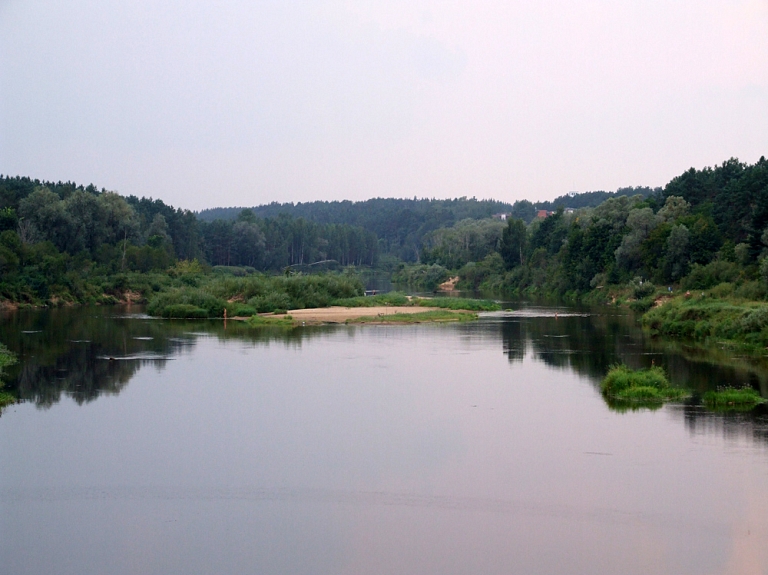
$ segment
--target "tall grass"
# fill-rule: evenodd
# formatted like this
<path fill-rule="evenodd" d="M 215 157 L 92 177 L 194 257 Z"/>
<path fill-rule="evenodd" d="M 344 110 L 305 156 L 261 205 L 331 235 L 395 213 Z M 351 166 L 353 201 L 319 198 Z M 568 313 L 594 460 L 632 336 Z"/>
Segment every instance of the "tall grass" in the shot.
<path fill-rule="evenodd" d="M 706 297 L 677 298 L 660 307 L 648 311 L 642 318 L 643 325 L 651 330 L 651 334 L 704 341 L 710 338 L 721 340 L 729 340 L 749 346 L 762 347 L 768 346 L 768 304 L 764 303 L 712 298 Z"/>
<path fill-rule="evenodd" d="M 346 323 L 384 323 L 407 324 L 427 322 L 433 323 L 450 322 L 457 322 L 472 321 L 477 319 L 477 314 L 472 312 L 460 311 L 437 310 L 414 313 L 397 313 L 378 316 L 364 316 L 348 320 Z"/>
<path fill-rule="evenodd" d="M 757 405 L 766 401 L 757 391 L 749 387 L 736 388 L 734 387 L 727 386 L 720 387 L 715 391 L 708 391 L 702 396 L 702 400 L 705 406 L 711 409 L 720 411 L 741 410 L 749 410 Z"/>
<path fill-rule="evenodd" d="M 480 300 L 463 298 L 437 297 L 435 298 L 413 298 L 414 304 L 425 307 L 435 307 L 457 311 L 461 310 L 474 311 L 497 311 L 501 310 L 501 306 L 496 302 L 489 300 Z"/>
<path fill-rule="evenodd" d="M 621 364 L 612 366 L 601 384 L 601 390 L 604 395 L 613 399 L 625 402 L 652 403 L 661 403 L 671 400 L 681 398 L 689 394 L 685 390 L 672 387 L 663 368 L 656 366 L 647 369 L 633 370 L 625 365 Z"/>

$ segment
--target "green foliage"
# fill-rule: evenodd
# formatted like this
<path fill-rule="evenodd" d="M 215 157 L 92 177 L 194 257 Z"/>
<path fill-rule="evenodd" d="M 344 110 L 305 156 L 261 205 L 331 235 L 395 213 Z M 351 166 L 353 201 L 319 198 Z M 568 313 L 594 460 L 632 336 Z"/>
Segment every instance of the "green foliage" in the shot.
<path fill-rule="evenodd" d="M 406 306 L 411 304 L 410 299 L 402 293 L 396 292 L 391 292 L 384 294 L 380 294 L 372 296 L 360 296 L 352 298 L 341 298 L 333 301 L 333 305 L 347 307 L 366 307 L 389 306 Z"/>
<path fill-rule="evenodd" d="M 500 254 L 506 267 L 510 269 L 524 263 L 524 254 L 527 250 L 527 231 L 524 222 L 520 219 L 509 219 L 507 225 L 503 231 L 500 249 Z"/>
<path fill-rule="evenodd" d="M 497 252 L 488 256 L 478 263 L 471 262 L 464 266 L 458 273 L 461 279 L 456 288 L 474 290 L 483 289 L 485 283 L 489 280 L 504 274 L 505 268 L 505 262 Z"/>
<path fill-rule="evenodd" d="M 436 307 L 449 310 L 486 311 L 497 311 L 501 310 L 501 306 L 494 301 L 463 298 L 440 297 L 434 298 L 411 298 L 411 304 L 426 307 Z"/>
<path fill-rule="evenodd" d="M 645 297 L 647 298 L 639 299 L 634 301 L 629 304 L 630 309 L 636 312 L 641 313 L 645 313 L 653 307 L 655 303 L 655 299 L 652 297 Z"/>
<path fill-rule="evenodd" d="M 655 293 L 656 289 L 655 285 L 649 281 L 643 279 L 639 277 L 636 277 L 629 283 L 632 290 L 633 296 L 637 299 L 647 298 Z"/>
<path fill-rule="evenodd" d="M 16 397 L 10 393 L 3 391 L 2 377 L 5 368 L 16 363 L 17 359 L 15 355 L 7 349 L 7 347 L 0 343 L 0 409 L 16 401 Z"/>
<path fill-rule="evenodd" d="M 384 294 L 352 298 L 346 298 L 335 300 L 332 305 L 348 307 L 407 306 L 435 307 L 443 309 L 458 311 L 497 311 L 501 309 L 500 305 L 493 301 L 463 298 L 440 297 L 430 298 L 409 297 L 397 292 Z"/>
<path fill-rule="evenodd" d="M 459 311 L 435 310 L 416 313 L 397 313 L 378 316 L 364 316 L 348 320 L 344 323 L 384 323 L 407 324 L 429 322 L 435 323 L 446 322 L 459 322 L 472 321 L 477 319 L 477 313 Z"/>
<path fill-rule="evenodd" d="M 254 315 L 247 320 L 248 325 L 254 327 L 292 327 L 294 323 L 292 316 L 288 315 L 274 316 L 264 316 Z"/>
<path fill-rule="evenodd" d="M 163 317 L 172 319 L 175 318 L 192 318 L 203 319 L 209 317 L 208 312 L 206 309 L 190 304 L 182 303 L 177 304 L 171 304 L 164 307 L 160 312 Z"/>
<path fill-rule="evenodd" d="M 606 376 L 601 383 L 601 390 L 604 396 L 618 402 L 618 407 L 623 403 L 650 404 L 660 404 L 666 401 L 678 399 L 689 395 L 685 390 L 672 387 L 662 367 L 654 366 L 648 369 L 632 370 L 625 365 L 621 364 L 612 366 Z"/>
<path fill-rule="evenodd" d="M 739 277 L 740 271 L 737 263 L 721 260 L 716 260 L 705 265 L 693 264 L 690 273 L 682 282 L 683 289 L 707 289 L 719 284 L 727 282 L 732 283 Z"/>
<path fill-rule="evenodd" d="M 449 269 L 457 269 L 472 261 L 478 261 L 498 250 L 505 227 L 502 221 L 489 219 L 487 220 L 464 220 L 457 223 L 452 227 L 439 229 L 426 234 L 422 241 L 421 261 L 426 264 L 438 264 Z M 523 231 L 525 228 L 521 221 Z"/>
<path fill-rule="evenodd" d="M 394 283 L 407 285 L 412 288 L 424 291 L 435 291 L 440 284 L 448 279 L 450 275 L 449 270 L 442 266 L 437 264 L 428 265 L 422 264 L 417 264 L 403 267 L 392 275 L 392 280 Z"/>
<path fill-rule="evenodd" d="M 203 277 L 199 286 L 174 287 L 153 297 L 148 306 L 148 314 L 167 318 L 168 307 L 183 305 L 205 310 L 207 317 L 223 317 L 225 308 L 229 317 L 272 312 L 278 310 L 326 307 L 336 300 L 358 296 L 364 292 L 358 279 L 339 274 L 276 276 L 267 276 L 255 274 L 244 277 L 216 274 Z M 190 309 L 173 307 L 174 310 Z"/>
<path fill-rule="evenodd" d="M 710 338 L 715 338 L 719 341 L 728 340 L 750 347 L 764 347 L 768 345 L 768 304 L 725 299 L 721 301 L 704 293 L 704 297 L 677 298 L 660 307 L 652 309 L 643 316 L 642 322 L 653 334 L 704 341 Z"/>
<path fill-rule="evenodd" d="M 757 391 L 749 387 L 736 388 L 734 387 L 727 386 L 723 387 L 718 387 L 716 391 L 707 391 L 702 397 L 703 404 L 709 409 L 719 411 L 743 411 L 750 410 L 760 403 L 766 402 Z"/>
<path fill-rule="evenodd" d="M 178 313 L 188 310 L 191 314 L 193 310 L 199 310 L 205 313 L 205 317 L 222 317 L 226 303 L 223 299 L 215 296 L 203 289 L 186 286 L 179 288 L 175 288 L 157 295 L 150 301 L 147 310 L 150 315 L 168 317 L 172 310 Z"/>

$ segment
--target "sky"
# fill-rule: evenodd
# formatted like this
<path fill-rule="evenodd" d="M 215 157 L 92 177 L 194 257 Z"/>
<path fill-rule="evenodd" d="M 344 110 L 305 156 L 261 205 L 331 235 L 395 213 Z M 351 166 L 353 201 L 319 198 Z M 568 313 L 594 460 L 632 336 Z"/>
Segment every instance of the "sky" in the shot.
<path fill-rule="evenodd" d="M 629 185 L 661 186 L 690 167 L 713 166 L 733 157 L 752 164 L 768 152 L 768 0 L 597 0 L 485 1 L 481 0 L 293 1 L 0 0 L 0 173 L 97 185 L 120 193 L 149 196 L 189 209 L 279 202 L 390 197 L 479 197 L 506 201 L 551 199 L 569 191 L 610 190 Z"/>

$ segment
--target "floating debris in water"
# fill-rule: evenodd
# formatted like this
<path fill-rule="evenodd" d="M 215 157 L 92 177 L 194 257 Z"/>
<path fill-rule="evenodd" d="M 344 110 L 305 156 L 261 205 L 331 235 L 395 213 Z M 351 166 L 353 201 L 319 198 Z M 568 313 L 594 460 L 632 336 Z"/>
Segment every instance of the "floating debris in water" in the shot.
<path fill-rule="evenodd" d="M 42 330 L 22 330 L 21 333 L 26 334 L 31 334 L 42 333 Z"/>
<path fill-rule="evenodd" d="M 150 336 L 135 336 L 131 339 L 145 341 L 153 340 L 154 338 Z"/>

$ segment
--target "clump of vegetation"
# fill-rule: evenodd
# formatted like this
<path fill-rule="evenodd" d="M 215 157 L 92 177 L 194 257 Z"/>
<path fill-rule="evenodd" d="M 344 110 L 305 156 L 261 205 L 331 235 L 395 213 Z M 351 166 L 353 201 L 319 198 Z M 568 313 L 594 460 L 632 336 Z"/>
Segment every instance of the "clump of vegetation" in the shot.
<path fill-rule="evenodd" d="M 380 294 L 372 296 L 360 296 L 352 298 L 342 298 L 334 301 L 333 305 L 348 307 L 366 307 L 389 306 L 405 306 L 412 305 L 410 299 L 405 295 L 399 292 L 391 292 L 384 294 Z"/>
<path fill-rule="evenodd" d="M 459 322 L 472 321 L 477 319 L 477 313 L 463 311 L 433 310 L 431 311 L 412 313 L 399 313 L 376 316 L 364 316 L 348 320 L 344 323 L 375 323 L 379 324 L 384 323 L 409 324 L 427 322 L 435 323 L 448 322 Z"/>
<path fill-rule="evenodd" d="M 462 298 L 436 297 L 438 298 L 412 298 L 412 304 L 424 307 L 435 307 L 457 311 L 462 310 L 478 312 L 481 311 L 497 311 L 501 310 L 501 306 L 497 303 L 491 300 L 481 300 Z"/>
<path fill-rule="evenodd" d="M 205 275 L 197 286 L 187 286 L 171 288 L 154 296 L 148 306 L 148 314 L 163 317 L 205 317 L 214 318 L 223 317 L 225 309 L 228 317 L 249 316 L 259 313 L 271 313 L 279 310 L 327 307 L 337 300 L 352 298 L 363 294 L 363 286 L 357 278 L 338 274 L 271 276 L 256 274 L 244 277 L 237 277 L 230 274 Z"/>
<path fill-rule="evenodd" d="M 710 409 L 720 411 L 749 411 L 757 405 L 766 401 L 757 391 L 749 387 L 738 388 L 729 386 L 723 387 L 719 387 L 714 391 L 708 391 L 702 396 L 702 400 L 705 406 Z"/>
<path fill-rule="evenodd" d="M 180 303 L 182 304 L 172 304 L 165 307 L 161 310 L 161 316 L 166 318 L 173 319 L 178 318 L 203 319 L 209 317 L 208 312 L 206 309 L 190 304 Z"/>
<path fill-rule="evenodd" d="M 719 341 L 728 340 L 749 347 L 768 347 L 768 304 L 756 302 L 747 302 L 735 300 L 722 300 L 700 293 L 693 297 L 679 297 L 647 312 L 642 319 L 643 325 L 651 331 L 652 335 L 660 335 L 704 341 L 714 337 Z"/>
<path fill-rule="evenodd" d="M 661 404 L 666 401 L 680 399 L 690 394 L 683 389 L 672 387 L 663 368 L 656 366 L 647 369 L 633 370 L 625 365 L 621 364 L 612 366 L 601 384 L 601 391 L 605 397 L 619 402 L 641 404 Z"/>
<path fill-rule="evenodd" d="M 490 300 L 481 300 L 465 298 L 454 298 L 442 297 L 430 298 L 408 297 L 398 292 L 392 292 L 373 296 L 364 296 L 334 300 L 333 304 L 346 307 L 409 306 L 434 307 L 458 311 L 497 311 L 501 309 L 500 305 Z"/>
<path fill-rule="evenodd" d="M 404 267 L 393 274 L 392 279 L 393 283 L 404 284 L 413 288 L 425 291 L 435 291 L 440 284 L 448 279 L 450 275 L 450 271 L 441 265 L 435 263 L 431 265 L 421 264 L 412 265 Z"/>
<path fill-rule="evenodd" d="M 16 356 L 11 352 L 2 344 L 0 344 L 0 378 L 2 378 L 4 368 L 13 364 L 16 363 Z M 4 407 L 10 404 L 15 403 L 16 399 L 11 393 L 4 391 L 2 382 L 0 379 L 0 408 Z"/>

